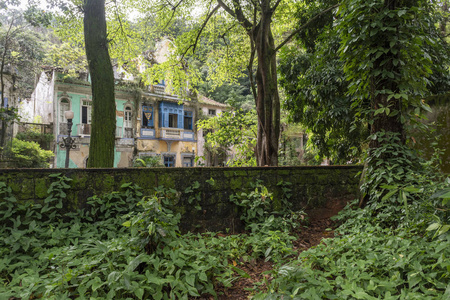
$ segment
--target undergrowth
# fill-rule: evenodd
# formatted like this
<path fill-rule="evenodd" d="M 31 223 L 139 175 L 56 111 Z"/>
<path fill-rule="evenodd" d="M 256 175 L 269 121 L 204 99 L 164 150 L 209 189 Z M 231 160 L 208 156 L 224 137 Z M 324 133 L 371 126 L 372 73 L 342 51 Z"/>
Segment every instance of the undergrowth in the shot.
<path fill-rule="evenodd" d="M 358 208 L 358 201 L 351 203 L 336 218 L 340 225 L 335 231 L 335 237 L 323 240 L 321 244 L 297 255 L 292 247 L 293 234 L 305 216 L 300 212 L 293 212 L 289 201 L 291 194 L 289 183 L 281 182 L 284 193 L 278 200 L 258 181 L 248 190 L 232 196 L 230 200 L 240 207 L 247 233 L 238 235 L 181 233 L 178 227 L 180 216 L 175 209 L 180 199 L 180 192 L 162 187 L 157 188 L 152 195 L 143 195 L 138 186 L 124 183 L 121 191 L 89 198 L 87 209 L 61 214 L 66 193 L 70 186 L 70 179 L 60 175 L 53 175 L 53 182 L 43 203 L 19 202 L 4 183 L 0 184 L 0 299 L 185 299 L 204 296 L 217 298 L 217 287 L 229 287 L 241 277 L 249 277 L 241 265 L 261 259 L 270 260 L 274 266 L 252 290 L 253 299 L 450 299 L 450 178 L 438 172 L 433 163 L 418 160 L 413 153 L 396 141 L 397 137 L 380 134 L 381 147 L 372 152 L 369 158 L 369 171 L 363 188 L 367 201 L 364 208 Z M 188 202 L 195 207 L 199 206 L 200 184 L 196 182 L 184 191 L 189 197 Z"/>
<path fill-rule="evenodd" d="M 342 224 L 336 229 L 334 238 L 324 240 L 320 245 L 301 253 L 298 258 L 271 271 L 266 278 L 274 278 L 267 281 L 268 291 L 255 296 L 254 299 L 450 299 L 450 178 L 438 172 L 433 162 L 424 162 L 419 159 L 405 146 L 398 142 L 398 136 L 379 133 L 378 138 L 382 145 L 372 152 L 369 158 L 369 171 L 362 189 L 366 194 L 368 200 L 364 208 L 358 208 L 358 201 L 351 203 L 335 218 Z"/>
<path fill-rule="evenodd" d="M 256 226 L 254 221 L 248 234 L 234 235 L 219 235 L 215 233 L 195 234 L 191 233 L 181 234 L 178 225 L 181 216 L 172 209 L 179 203 L 180 192 L 159 186 L 152 195 L 143 195 L 138 186 L 125 183 L 118 192 L 89 198 L 87 208 L 74 212 L 62 214 L 63 204 L 71 180 L 63 175 L 51 175 L 53 182 L 48 191 L 48 197 L 41 203 L 17 201 L 9 187 L 0 182 L 0 299 L 186 299 L 206 294 L 216 297 L 216 286 L 229 287 L 235 279 L 250 276 L 240 268 L 241 264 L 258 259 L 270 260 L 275 263 L 281 263 L 286 256 L 293 254 L 291 242 L 293 238 L 285 227 L 282 212 L 275 217 L 269 214 Z M 259 182 L 250 193 L 253 199 L 272 196 Z M 197 181 L 185 191 L 191 195 L 188 201 L 196 202 L 199 185 Z M 245 193 L 237 197 L 245 202 Z"/>

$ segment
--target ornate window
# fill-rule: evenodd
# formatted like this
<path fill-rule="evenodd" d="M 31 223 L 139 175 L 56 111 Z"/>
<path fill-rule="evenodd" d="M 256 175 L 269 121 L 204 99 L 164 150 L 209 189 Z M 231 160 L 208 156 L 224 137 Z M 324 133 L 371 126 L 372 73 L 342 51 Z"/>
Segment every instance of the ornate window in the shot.
<path fill-rule="evenodd" d="M 149 105 L 145 104 L 143 104 L 142 107 L 142 126 L 145 127 L 153 127 L 154 125 L 153 111 L 153 107 Z"/>
<path fill-rule="evenodd" d="M 60 117 L 60 122 L 63 123 L 67 123 L 67 119 L 65 117 L 65 111 L 71 110 L 70 109 L 70 100 L 67 98 L 61 98 L 60 101 L 60 109 L 59 113 Z"/>
<path fill-rule="evenodd" d="M 124 110 L 124 127 L 127 128 L 132 128 L 132 108 L 130 106 L 126 106 Z"/>

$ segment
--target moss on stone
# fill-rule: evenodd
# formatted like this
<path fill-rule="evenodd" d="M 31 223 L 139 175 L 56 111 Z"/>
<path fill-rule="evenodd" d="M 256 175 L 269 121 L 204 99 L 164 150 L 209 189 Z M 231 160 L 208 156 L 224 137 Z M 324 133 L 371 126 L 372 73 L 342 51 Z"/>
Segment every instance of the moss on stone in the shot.
<path fill-rule="evenodd" d="M 36 200 L 39 199 L 45 199 L 47 196 L 47 191 L 50 184 L 50 183 L 47 177 L 42 177 L 44 178 L 35 178 L 34 188 L 34 192 Z"/>

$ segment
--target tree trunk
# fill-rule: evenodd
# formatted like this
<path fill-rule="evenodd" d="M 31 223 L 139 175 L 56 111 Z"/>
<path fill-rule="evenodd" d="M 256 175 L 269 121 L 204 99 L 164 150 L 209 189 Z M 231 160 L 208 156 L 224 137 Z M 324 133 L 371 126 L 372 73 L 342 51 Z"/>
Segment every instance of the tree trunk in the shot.
<path fill-rule="evenodd" d="M 399 133 L 400 135 L 400 142 L 403 144 L 406 140 L 406 136 L 403 124 L 401 120 L 402 105 L 401 101 L 394 98 L 388 99 L 389 94 L 380 94 L 374 95 L 371 101 L 372 115 L 373 123 L 371 127 L 371 134 L 375 134 L 381 131 Z M 386 79 L 380 76 L 381 77 L 376 77 L 372 80 L 374 89 L 379 91 L 382 90 L 390 90 L 395 93 L 399 92 L 399 86 L 395 80 Z M 382 55 L 375 61 L 374 65 L 375 69 L 381 69 L 383 68 L 392 70 L 396 74 L 400 74 L 401 72 L 399 65 L 394 66 L 392 62 L 394 58 L 398 59 L 399 54 L 397 54 L 388 61 L 386 56 Z M 391 111 L 401 112 L 395 116 L 389 116 L 384 113 L 376 115 L 375 116 L 374 111 L 382 107 L 388 107 L 388 104 Z M 397 7 L 397 0 L 385 0 L 384 5 L 390 10 L 395 10 Z M 380 146 L 379 140 L 372 140 L 369 145 L 372 150 Z M 389 49 L 390 46 L 387 40 L 383 46 L 385 49 Z M 374 45 L 375 49 L 378 45 Z M 394 54 L 387 54 L 392 56 Z"/>
<path fill-rule="evenodd" d="M 256 75 L 257 93 L 257 98 L 255 99 L 259 123 L 258 124 L 257 147 L 256 151 L 257 157 L 257 162 L 258 166 L 278 166 L 278 143 L 280 132 L 280 104 L 277 83 L 276 56 L 274 51 L 275 47 L 273 37 L 270 26 L 270 20 L 265 22 L 263 17 L 260 25 L 254 35 L 254 42 L 256 50 L 258 62 L 258 66 Z"/>
<path fill-rule="evenodd" d="M 1 103 L 0 109 L 6 109 L 5 106 L 5 88 L 4 77 L 6 61 L 6 56 L 9 49 L 10 32 L 14 23 L 14 18 L 9 25 L 8 31 L 7 32 L 5 36 L 4 45 L 4 50 L 2 54 L 0 70 L 0 77 L 1 99 L 0 103 Z M 1 124 L 2 126 L 0 132 L 0 149 L 1 147 L 2 149 L 5 144 L 7 127 L 8 127 L 8 123 L 6 119 L 1 119 Z"/>
<path fill-rule="evenodd" d="M 276 55 L 274 39 L 271 27 L 273 11 L 270 7 L 270 1 L 261 1 L 261 18 L 259 24 L 247 32 L 255 47 L 256 55 L 258 64 L 257 68 L 256 77 L 257 92 L 255 101 L 258 118 L 258 126 L 256 150 L 257 166 L 278 166 L 278 153 L 280 130 L 280 104 L 277 83 Z"/>
<path fill-rule="evenodd" d="M 107 31 L 105 15 L 105 0 L 85 0 L 84 11 L 84 28 L 86 55 L 88 61 L 91 78 L 92 96 L 92 123 L 89 153 L 88 167 L 113 167 L 114 161 L 116 121 L 114 87 L 114 75 L 108 50 Z"/>

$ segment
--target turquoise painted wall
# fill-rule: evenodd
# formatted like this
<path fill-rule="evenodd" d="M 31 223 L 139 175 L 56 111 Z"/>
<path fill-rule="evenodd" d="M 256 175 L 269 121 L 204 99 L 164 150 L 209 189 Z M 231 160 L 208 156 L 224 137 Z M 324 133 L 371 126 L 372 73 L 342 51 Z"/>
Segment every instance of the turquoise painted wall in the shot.
<path fill-rule="evenodd" d="M 81 123 L 81 109 L 82 99 L 88 99 L 92 100 L 92 96 L 80 95 L 81 94 L 68 93 L 70 100 L 70 109 L 74 112 L 74 116 L 72 130 L 72 135 L 77 137 L 77 125 Z M 65 164 L 65 159 L 66 153 L 65 149 L 61 149 L 57 145 L 56 162 L 56 168 L 64 168 Z M 124 111 L 124 108 L 126 101 L 116 99 L 116 109 L 119 111 Z M 114 167 L 116 167 L 120 161 L 121 157 L 121 152 L 115 151 L 114 162 Z M 59 120 L 60 106 L 59 100 L 62 95 L 62 92 L 57 92 L 57 120 Z M 124 119 L 123 117 L 116 117 L 116 126 L 123 127 Z M 69 162 L 69 168 L 77 168 L 77 166 L 71 159 Z"/>
<path fill-rule="evenodd" d="M 65 166 L 66 151 L 65 149 L 61 149 L 59 146 L 57 146 L 59 155 L 57 155 L 56 166 L 58 168 L 64 168 Z M 69 168 L 78 168 L 76 164 L 69 158 Z"/>
<path fill-rule="evenodd" d="M 115 152 L 114 163 L 114 167 L 117 167 L 119 163 L 121 158 L 121 154 L 123 153 L 116 151 Z"/>

